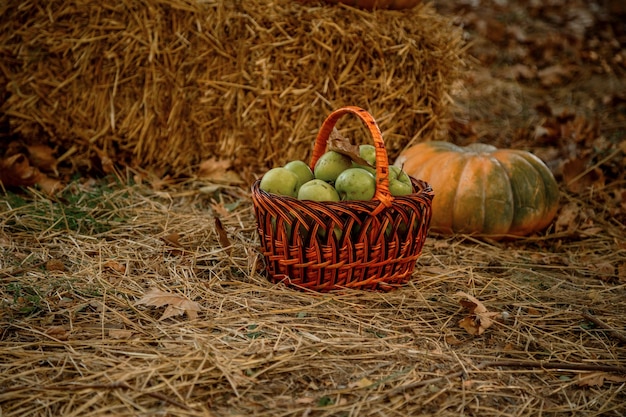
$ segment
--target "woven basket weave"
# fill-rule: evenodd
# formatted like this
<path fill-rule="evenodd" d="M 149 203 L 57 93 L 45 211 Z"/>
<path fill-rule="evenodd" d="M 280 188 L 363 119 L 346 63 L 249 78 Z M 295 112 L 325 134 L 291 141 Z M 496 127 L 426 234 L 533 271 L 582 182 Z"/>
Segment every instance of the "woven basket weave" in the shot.
<path fill-rule="evenodd" d="M 433 194 L 431 187 L 423 181 L 411 178 L 414 194 L 395 198 L 389 193 L 388 160 L 381 132 L 372 116 L 361 108 L 350 106 L 333 111 L 325 120 L 318 133 L 310 163 L 311 169 L 325 151 L 330 134 L 338 120 L 345 114 L 354 114 L 363 121 L 371 133 L 376 151 L 376 193 L 371 201 L 314 202 L 267 193 L 259 188 L 260 179 L 252 185 L 252 195 L 262 250 L 269 278 L 273 283 L 282 282 L 293 287 L 323 292 L 344 288 L 353 288 L 386 291 L 399 287 L 409 280 L 422 250 L 430 223 Z"/>

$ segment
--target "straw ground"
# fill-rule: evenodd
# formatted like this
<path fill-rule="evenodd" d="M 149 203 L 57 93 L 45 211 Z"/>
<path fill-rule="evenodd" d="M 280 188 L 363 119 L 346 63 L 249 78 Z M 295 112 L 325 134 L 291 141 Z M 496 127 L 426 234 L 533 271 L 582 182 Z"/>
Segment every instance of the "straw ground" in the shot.
<path fill-rule="evenodd" d="M 573 192 L 561 171 L 558 177 L 563 190 L 557 221 L 541 235 L 508 242 L 486 242 L 466 236 L 430 236 L 409 285 L 391 293 L 348 291 L 325 294 L 308 293 L 269 283 L 265 277 L 248 189 L 219 185 L 192 179 L 179 183 L 132 181 L 133 175 L 125 173 L 95 180 L 77 178 L 58 197 L 50 198 L 33 189 L 3 191 L 0 204 L 0 406 L 1 416 L 406 416 L 410 415 L 473 416 L 623 416 L 626 412 L 625 366 L 626 254 L 623 153 L 614 153 L 623 138 L 623 107 L 602 104 L 602 93 L 619 92 L 624 81 L 611 81 L 600 94 L 595 85 L 580 103 L 594 103 L 604 136 L 590 132 L 591 141 L 573 142 L 570 137 L 547 137 L 556 150 L 594 151 L 589 173 L 601 168 L 606 181 Z M 465 84 L 462 113 L 470 125 L 454 124 L 461 132 L 452 140 L 488 140 L 500 146 L 517 146 L 539 151 L 547 145 L 528 141 L 544 118 L 537 115 L 526 91 L 513 79 L 477 78 Z M 470 334 L 458 324 L 470 315 L 466 295 L 474 296 L 496 320 L 479 335 Z M 571 83 L 568 90 L 541 92 L 540 96 L 571 104 L 584 89 Z M 163 304 L 145 299 L 156 289 L 166 293 Z M 562 123 L 559 133 L 573 127 L 556 114 L 546 121 Z M 500 7 L 507 2 L 497 1 L 496 7 L 471 10 L 469 17 Z M 490 53 L 476 56 L 501 57 L 501 50 L 489 45 Z M 600 145 L 602 136 L 612 144 L 608 154 Z M 533 39 L 554 41 L 554 33 Z M 308 115 L 316 128 L 321 118 Z M 609 103 L 619 103 L 619 94 L 613 95 Z M 522 124 L 524 135 L 513 135 Z M 561 162 L 559 154 L 546 162 Z"/>
<path fill-rule="evenodd" d="M 438 415 L 524 416 L 566 414 L 616 416 L 624 414 L 626 359 L 624 317 L 626 313 L 626 242 L 624 233 L 587 198 L 563 194 L 563 206 L 579 206 L 587 218 L 534 238 L 508 242 L 483 242 L 467 236 L 429 238 L 409 286 L 389 293 L 345 291 L 326 294 L 310 293 L 270 284 L 264 275 L 249 193 L 245 190 L 193 181 L 156 188 L 108 176 L 105 180 L 73 183 L 55 200 L 33 191 L 5 194 L 0 204 L 0 323 L 0 407 L 3 416 L 115 416 L 130 415 L 213 416 L 373 416 Z M 482 335 L 470 335 L 458 322 L 469 315 L 459 291 L 476 297 L 489 312 L 500 313 Z M 172 304 L 184 300 L 170 317 L 162 318 L 168 304 L 161 307 L 139 302 L 154 289 L 170 294 Z"/>

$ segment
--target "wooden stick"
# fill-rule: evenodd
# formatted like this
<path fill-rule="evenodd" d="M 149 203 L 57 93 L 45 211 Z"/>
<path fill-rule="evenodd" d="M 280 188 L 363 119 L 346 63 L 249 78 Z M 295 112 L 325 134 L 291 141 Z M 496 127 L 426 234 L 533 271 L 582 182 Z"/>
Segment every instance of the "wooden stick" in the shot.
<path fill-rule="evenodd" d="M 623 343 L 626 344 L 626 335 L 617 330 L 601 320 L 594 316 L 587 310 L 583 310 L 582 315 L 584 318 L 592 322 L 599 327 L 606 330 L 613 336 L 618 339 Z"/>
<path fill-rule="evenodd" d="M 550 362 L 526 360 L 496 360 L 494 361 L 486 361 L 477 365 L 473 370 L 481 370 L 490 367 L 513 367 L 530 368 L 555 369 L 577 371 L 590 371 L 622 374 L 626 375 L 626 367 L 595 364 L 577 364 L 557 362 Z M 453 378 L 462 377 L 466 372 L 462 370 L 439 377 L 414 382 L 397 387 L 384 395 L 392 395 L 399 392 L 403 392 L 409 389 L 421 387 Z"/>

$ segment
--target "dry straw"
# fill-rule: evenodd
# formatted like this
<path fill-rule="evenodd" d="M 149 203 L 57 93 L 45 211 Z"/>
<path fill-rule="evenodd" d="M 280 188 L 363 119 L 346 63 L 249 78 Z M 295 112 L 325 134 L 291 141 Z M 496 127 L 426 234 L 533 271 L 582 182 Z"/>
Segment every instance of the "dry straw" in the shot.
<path fill-rule="evenodd" d="M 169 169 L 178 174 L 194 173 L 198 163 L 214 156 L 233 160 L 234 168 L 258 175 L 270 166 L 295 158 L 307 159 L 320 121 L 332 110 L 349 104 L 364 107 L 377 117 L 392 157 L 408 142 L 440 136 L 445 129 L 449 104 L 448 92 L 463 70 L 461 34 L 448 19 L 438 15 L 430 3 L 403 11 L 366 11 L 339 5 L 306 3 L 289 0 L 204 1 L 184 0 L 63 1 L 9 0 L 0 4 L 0 84 L 7 99 L 0 112 L 9 119 L 13 133 L 28 141 L 50 141 L 80 166 L 88 165 L 103 152 L 115 161 L 149 169 Z"/>
<path fill-rule="evenodd" d="M 115 181 L 95 187 L 87 183 L 65 191 L 61 201 L 52 201 L 39 194 L 5 195 L 0 204 L 0 407 L 3 417 L 42 416 L 354 416 L 475 415 L 484 417 L 554 415 L 623 416 L 626 393 L 626 346 L 622 339 L 626 309 L 626 287 L 609 272 L 599 273 L 598 265 L 626 263 L 622 237 L 597 215 L 594 235 L 583 242 L 574 233 L 560 232 L 516 242 L 491 244 L 466 237 L 428 239 L 414 276 L 406 286 L 388 293 L 352 290 L 324 294 L 298 291 L 270 283 L 263 271 L 252 203 L 238 187 L 199 193 L 200 184 L 183 184 L 154 191 L 145 186 L 124 187 Z M 478 298 L 490 312 L 503 313 L 481 336 L 472 336 L 457 324 L 468 314 L 456 295 L 460 290 Z M 154 288 L 199 305 L 195 320 L 183 314 L 160 320 L 166 308 L 137 303 Z M 223 248 L 214 219 L 219 218 L 231 245 Z"/>

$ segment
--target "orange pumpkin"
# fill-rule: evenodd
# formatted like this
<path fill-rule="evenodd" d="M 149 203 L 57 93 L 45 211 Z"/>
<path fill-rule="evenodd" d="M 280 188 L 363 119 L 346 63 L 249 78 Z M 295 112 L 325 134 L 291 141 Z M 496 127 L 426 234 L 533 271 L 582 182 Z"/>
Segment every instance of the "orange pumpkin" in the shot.
<path fill-rule="evenodd" d="M 463 147 L 446 142 L 432 141 L 414 145 L 402 151 L 395 163 L 411 176 L 429 182 L 435 194 L 431 226 L 432 231 L 446 234 L 465 233 L 496 237 L 505 235 L 524 236 L 540 231 L 550 224 L 558 209 L 559 189 L 552 173 L 539 158 L 527 151 L 510 149 L 498 149 L 494 146 L 478 143 Z"/>

